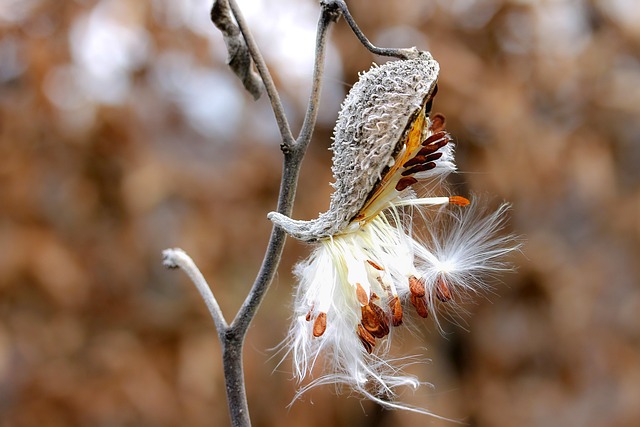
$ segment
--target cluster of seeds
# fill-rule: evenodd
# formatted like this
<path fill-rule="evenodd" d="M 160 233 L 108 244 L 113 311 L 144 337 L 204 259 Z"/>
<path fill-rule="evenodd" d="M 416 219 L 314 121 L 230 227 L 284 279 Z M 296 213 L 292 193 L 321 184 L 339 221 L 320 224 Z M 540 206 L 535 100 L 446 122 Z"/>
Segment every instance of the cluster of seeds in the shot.
<path fill-rule="evenodd" d="M 402 193 L 418 182 L 425 172 L 435 169 L 444 154 L 443 150 L 451 141 L 451 136 L 445 129 L 445 116 L 438 113 L 429 118 L 431 106 L 437 90 L 436 84 L 433 92 L 429 95 L 423 107 L 408 131 L 405 140 L 400 142 L 393 165 L 384 170 L 382 179 L 373 189 L 368 202 L 354 219 L 355 223 L 363 224 L 379 213 L 375 208 L 375 201 Z M 385 268 L 376 262 L 367 258 L 368 272 L 385 292 L 384 299 L 360 283 L 355 283 L 355 294 L 360 307 L 360 322 L 356 326 L 356 334 L 367 352 L 372 353 L 377 339 L 382 339 L 390 333 L 390 325 L 396 327 L 402 325 L 403 307 L 397 293 L 383 278 Z M 429 313 L 430 294 L 426 291 L 425 280 L 410 274 L 408 278 L 409 299 L 418 315 L 425 319 Z M 313 321 L 312 335 L 317 338 L 325 333 L 327 326 L 327 313 L 319 311 L 315 316 L 313 307 L 306 316 L 306 321 Z M 435 295 L 439 301 L 444 302 L 451 300 L 451 291 L 444 277 L 438 277 L 435 288 Z M 459 196 L 450 196 L 447 203 L 462 206 L 470 204 L 466 198 Z M 416 138 L 422 142 L 416 144 Z"/>

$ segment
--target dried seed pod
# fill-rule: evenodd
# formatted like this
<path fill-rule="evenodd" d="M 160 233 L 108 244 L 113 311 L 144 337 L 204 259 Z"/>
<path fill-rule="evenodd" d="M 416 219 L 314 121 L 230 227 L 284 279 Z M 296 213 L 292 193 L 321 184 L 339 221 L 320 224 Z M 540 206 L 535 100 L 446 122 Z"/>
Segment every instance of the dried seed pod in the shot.
<path fill-rule="evenodd" d="M 282 214 L 271 212 L 267 217 L 294 237 L 304 241 L 312 241 L 339 234 L 345 230 L 359 213 L 382 178 L 386 169 L 395 163 L 395 159 L 413 123 L 434 94 L 439 70 L 439 65 L 428 52 L 422 52 L 414 59 L 388 62 L 381 66 L 375 66 L 361 75 L 358 81 L 352 88 L 344 101 L 334 130 L 333 157 L 334 191 L 328 211 L 311 221 L 294 220 Z M 398 184 L 397 191 L 403 191 L 411 180 L 406 180 Z"/>

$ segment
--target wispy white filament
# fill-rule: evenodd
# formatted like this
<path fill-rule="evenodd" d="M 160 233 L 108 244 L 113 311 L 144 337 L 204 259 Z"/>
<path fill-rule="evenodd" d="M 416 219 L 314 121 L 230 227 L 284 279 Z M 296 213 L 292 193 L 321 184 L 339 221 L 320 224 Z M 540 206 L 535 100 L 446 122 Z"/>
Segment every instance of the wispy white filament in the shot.
<path fill-rule="evenodd" d="M 385 406 L 408 409 L 429 413 L 425 410 L 394 402 L 397 388 L 403 386 L 415 389 L 422 383 L 417 378 L 403 372 L 408 360 L 389 360 L 389 347 L 395 333 L 391 325 L 389 335 L 377 340 L 373 351 L 370 355 L 356 333 L 362 319 L 361 306 L 356 294 L 356 287 L 358 283 L 370 294 L 378 298 L 377 303 L 390 318 L 389 302 L 396 296 L 401 299 L 404 317 L 415 316 L 410 300 L 409 277 L 415 277 L 424 280 L 430 314 L 435 318 L 438 303 L 437 288 L 438 280 L 445 280 L 454 299 L 486 287 L 483 279 L 507 268 L 503 261 L 503 256 L 514 249 L 513 238 L 497 234 L 504 225 L 504 215 L 507 205 L 503 205 L 495 212 L 487 214 L 475 203 L 465 207 L 436 208 L 429 217 L 432 225 L 424 236 L 417 238 L 413 229 L 414 221 L 404 215 L 403 209 L 423 210 L 425 205 L 444 204 L 446 198 L 412 198 L 390 203 L 388 208 L 355 232 L 339 235 L 321 241 L 310 257 L 298 265 L 295 272 L 299 280 L 294 306 L 294 319 L 285 344 L 292 356 L 295 375 L 300 382 L 310 375 L 318 360 L 323 360 L 325 374 L 309 383 L 298 392 L 298 396 L 311 387 L 329 383 L 344 384 Z M 321 312 L 327 314 L 326 329 L 318 338 L 313 335 L 314 317 Z M 375 268 L 367 261 L 373 261 L 382 271 Z"/>

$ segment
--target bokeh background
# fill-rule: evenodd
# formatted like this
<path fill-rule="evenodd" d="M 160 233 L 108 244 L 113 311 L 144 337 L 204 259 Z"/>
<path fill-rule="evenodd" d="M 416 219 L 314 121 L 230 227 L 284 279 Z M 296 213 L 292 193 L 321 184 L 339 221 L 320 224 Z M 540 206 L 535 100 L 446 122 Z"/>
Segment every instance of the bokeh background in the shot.
<path fill-rule="evenodd" d="M 258 269 L 271 228 L 264 215 L 275 207 L 281 164 L 278 133 L 266 98 L 254 103 L 225 65 L 226 55 L 222 38 L 208 19 L 210 0 L 0 0 L 0 427 L 63 426 L 229 426 L 218 342 L 209 315 L 193 286 L 183 274 L 161 267 L 161 249 L 181 246 L 197 261 L 229 319 L 243 300 Z M 466 307 L 468 313 L 446 325 L 442 336 L 428 319 L 420 336 L 404 340 L 407 353 L 423 355 L 425 363 L 415 367 L 415 373 L 435 386 L 404 399 L 472 426 L 640 426 L 640 3 L 634 0 L 350 0 L 351 12 L 373 42 L 385 46 L 417 46 L 431 51 L 441 64 L 440 90 L 434 109 L 444 113 L 458 144 L 459 175 L 453 178 L 460 191 L 512 202 L 510 228 L 526 241 L 522 253 L 512 258 L 518 270 L 503 277 L 491 293 Z M 280 365 L 272 350 L 286 334 L 293 281 L 290 267 L 310 251 L 307 246 L 289 240 L 279 273 L 248 335 L 245 356 L 249 402 L 254 426 L 380 426 L 451 425 L 442 421 L 406 413 L 382 411 L 369 403 L 337 395 L 331 386 L 313 390 L 287 409 L 295 391 L 289 360 Z M 312 0 L 238 0 L 273 73 L 294 129 L 300 126 L 309 88 L 318 4 Z M 342 97 L 373 60 L 341 21 L 332 31 L 318 128 L 304 165 L 294 216 L 309 219 L 327 207 L 330 193 L 330 135 Z"/>

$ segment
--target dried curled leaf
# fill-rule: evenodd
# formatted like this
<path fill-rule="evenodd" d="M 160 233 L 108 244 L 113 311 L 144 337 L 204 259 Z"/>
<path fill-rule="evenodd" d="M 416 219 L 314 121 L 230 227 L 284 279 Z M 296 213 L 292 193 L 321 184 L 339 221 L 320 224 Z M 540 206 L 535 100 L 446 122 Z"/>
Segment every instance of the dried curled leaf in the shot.
<path fill-rule="evenodd" d="M 211 19 L 215 26 L 222 32 L 228 53 L 228 64 L 235 74 L 239 77 L 247 91 L 253 96 L 255 100 L 259 99 L 264 89 L 260 76 L 253 69 L 253 62 L 247 46 L 238 27 L 233 21 L 227 0 L 216 0 L 213 5 L 211 11 Z"/>

